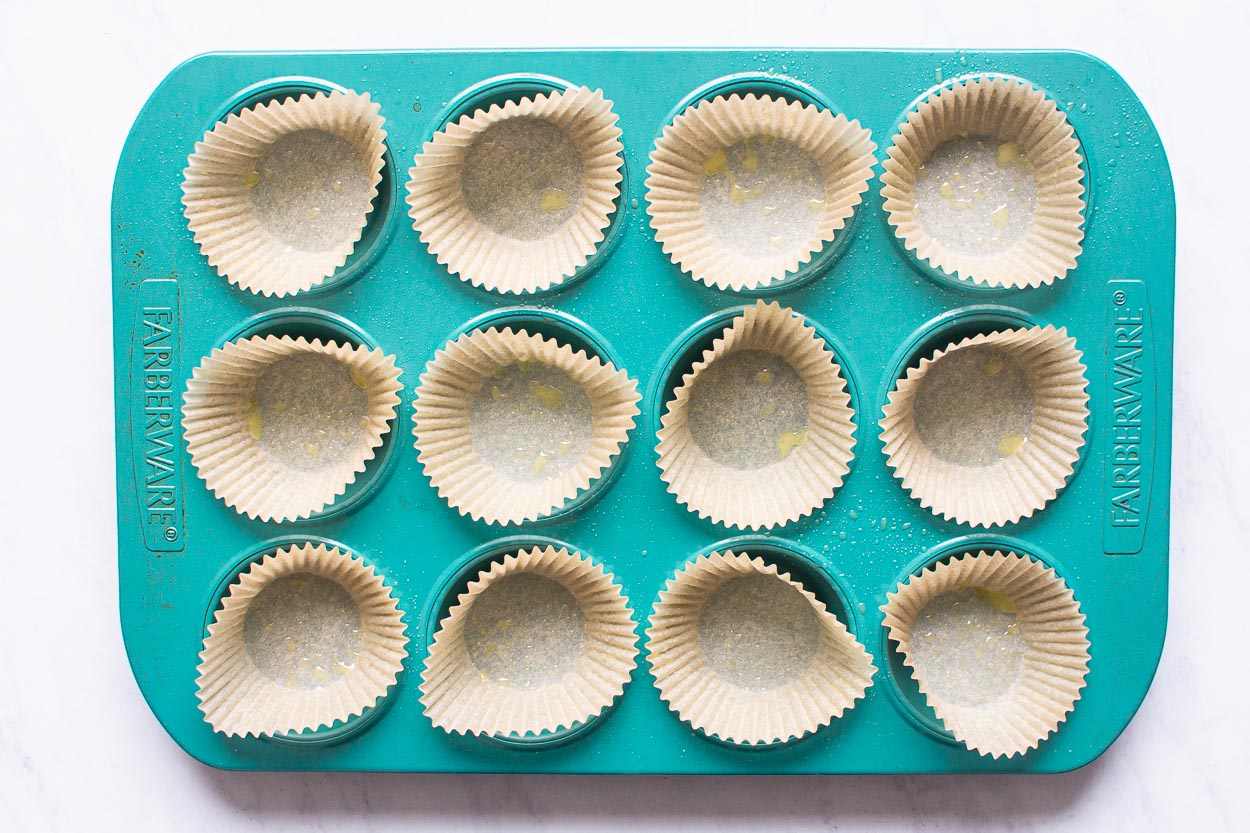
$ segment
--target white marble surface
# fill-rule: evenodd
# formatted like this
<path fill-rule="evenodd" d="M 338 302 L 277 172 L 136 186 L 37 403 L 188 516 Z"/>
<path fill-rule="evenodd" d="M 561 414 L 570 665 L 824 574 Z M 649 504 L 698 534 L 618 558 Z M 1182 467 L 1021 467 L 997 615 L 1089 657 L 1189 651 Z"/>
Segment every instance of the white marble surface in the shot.
<path fill-rule="evenodd" d="M 1242 247 L 1249 224 L 1244 53 L 1250 43 L 1250 13 L 1243 2 L 1074 2 L 959 4 L 960 13 L 929 2 L 858 3 L 717 2 L 686 11 L 675 3 L 632 0 L 618 16 L 590 2 L 500 3 L 491 11 L 470 11 L 471 2 L 384 7 L 306 0 L 292 12 L 245 1 L 61 3 L 0 0 L 0 78 L 5 86 L 0 128 L 5 336 L 0 361 L 0 512 L 8 536 L 0 611 L 0 831 L 662 829 L 1082 830 L 1250 830 L 1243 790 L 1250 762 L 1245 712 L 1247 605 L 1237 589 L 1250 554 L 1250 448 L 1246 428 L 1244 320 L 1250 296 Z M 211 49 L 407 48 L 504 45 L 1070 46 L 1098 53 L 1122 72 L 1152 111 L 1171 157 L 1180 215 L 1171 613 L 1167 645 L 1155 684 L 1137 718 L 1105 757 L 1083 771 L 1057 777 L 709 779 L 312 775 L 238 775 L 211 771 L 183 755 L 148 712 L 127 669 L 117 621 L 107 216 L 113 171 L 127 128 L 151 89 L 181 59 Z"/>

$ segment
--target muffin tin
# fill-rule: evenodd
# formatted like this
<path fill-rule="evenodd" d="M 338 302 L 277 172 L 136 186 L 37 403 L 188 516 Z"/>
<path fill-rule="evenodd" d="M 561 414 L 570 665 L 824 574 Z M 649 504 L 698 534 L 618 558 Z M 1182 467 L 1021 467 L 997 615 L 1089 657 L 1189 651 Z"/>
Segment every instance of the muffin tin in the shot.
<path fill-rule="evenodd" d="M 173 71 L 148 101 L 128 137 L 116 175 L 112 219 L 121 618 L 128 655 L 142 693 L 171 736 L 195 758 L 221 768 L 488 772 L 687 773 L 1057 772 L 1080 767 L 1106 749 L 1135 714 L 1157 666 L 1166 624 L 1175 227 L 1172 185 L 1157 133 L 1137 98 L 1112 68 L 1078 52 L 744 51 L 280 53 L 199 56 Z M 664 126 L 692 102 L 738 91 L 819 104 L 870 129 L 881 162 L 900 123 L 919 98 L 958 77 L 987 73 L 1023 77 L 1059 104 L 1079 138 L 1086 200 L 1083 252 L 1065 279 L 1033 289 L 997 290 L 952 279 L 913 259 L 885 220 L 878 163 L 863 202 L 834 242 L 786 279 L 752 292 L 722 291 L 695 281 L 671 262 L 655 239 L 644 205 L 647 159 Z M 418 239 L 402 199 L 413 155 L 446 123 L 481 107 L 576 85 L 604 90 L 623 130 L 624 181 L 605 239 L 586 265 L 551 291 L 519 295 L 494 294 L 451 276 Z M 640 382 L 642 412 L 622 454 L 588 491 L 543 520 L 503 528 L 462 516 L 438 497 L 418 463 L 412 435 L 413 389 L 434 352 L 459 333 L 511 324 L 601 355 Z M 698 518 L 665 490 L 653 451 L 665 399 L 720 329 L 760 296 L 803 314 L 836 354 L 855 413 L 856 441 L 848 475 L 831 500 L 806 518 L 751 535 Z M 1076 470 L 1056 500 L 1028 519 L 986 530 L 944 521 L 909 497 L 887 467 L 877 424 L 893 384 L 918 359 L 970 335 L 1015 327 L 1062 326 L 1076 339 L 1087 369 L 1090 417 Z M 314 289 L 269 299 L 230 286 L 197 249 L 178 200 L 187 156 L 206 131 L 231 112 L 294 93 L 336 89 L 368 92 L 386 119 L 387 153 L 373 213 L 347 264 Z M 547 545 L 583 553 L 612 573 L 627 595 L 643 651 L 624 692 L 602 716 L 557 733 L 485 738 L 435 729 L 418 700 L 421 671 L 437 626 L 477 571 L 506 554 Z M 642 632 L 665 583 L 695 556 L 728 551 L 760 556 L 802 582 L 871 654 L 876 671 L 866 697 L 832 724 L 790 743 L 745 747 L 694 731 L 662 703 L 648 669 Z M 179 413 L 191 370 L 216 347 L 239 337 L 272 334 L 380 347 L 402 369 L 399 413 L 376 455 L 342 497 L 308 519 L 276 524 L 250 519 L 218 501 L 197 477 L 182 437 Z M 1055 570 L 1074 591 L 1089 629 L 1092 659 L 1082 696 L 1060 730 L 1024 756 L 993 759 L 956 744 L 929 709 L 884 628 L 880 607 L 902 579 L 933 563 L 982 549 L 1027 553 Z M 196 664 L 209 625 L 230 583 L 267 553 L 310 542 L 349 551 L 379 573 L 404 612 L 409 655 L 390 695 L 359 716 L 319 731 L 263 738 L 216 735 L 196 706 Z"/>

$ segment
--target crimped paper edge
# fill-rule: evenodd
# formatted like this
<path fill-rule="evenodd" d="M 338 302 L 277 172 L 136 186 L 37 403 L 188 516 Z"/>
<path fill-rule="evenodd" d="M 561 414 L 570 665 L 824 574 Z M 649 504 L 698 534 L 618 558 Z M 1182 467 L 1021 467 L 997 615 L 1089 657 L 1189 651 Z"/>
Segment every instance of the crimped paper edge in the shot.
<path fill-rule="evenodd" d="M 413 437 L 424 472 L 442 499 L 461 514 L 490 524 L 507 525 L 535 521 L 558 510 L 603 476 L 624 451 L 638 415 L 641 397 L 635 380 L 606 360 L 547 337 L 507 327 L 501 330 L 493 328 L 466 333 L 444 345 L 427 365 L 416 391 L 413 419 Z M 581 385 L 591 403 L 594 423 L 591 443 L 578 465 L 556 478 L 519 482 L 501 476 L 472 450 L 468 415 L 478 388 L 471 387 L 471 379 L 486 379 L 483 367 L 504 368 L 519 359 L 528 359 L 559 368 Z"/>
<path fill-rule="evenodd" d="M 1065 329 L 1050 325 L 997 331 L 965 338 L 922 359 L 918 367 L 909 368 L 890 393 L 879 424 L 887 464 L 907 492 L 925 508 L 947 520 L 978 527 L 1001 526 L 1031 517 L 1056 499 L 1074 473 L 1088 430 L 1088 381 L 1082 353 Z M 1053 404 L 1045 413 L 1045 420 L 1039 423 L 1036 385 L 1033 422 L 1028 441 L 1017 453 L 993 466 L 968 466 L 945 461 L 928 452 L 915 431 L 911 408 L 917 391 L 930 366 L 955 350 L 988 344 L 1020 353 L 1040 347 L 1039 363 L 1048 352 L 1059 351 L 1060 358 L 1046 363 L 1055 369 L 1048 384 L 1053 390 Z M 966 493 L 940 494 L 928 487 L 947 489 L 952 482 L 962 479 L 980 484 L 976 490 Z M 1038 438 L 1048 441 L 1044 454 Z M 1034 466 L 1049 467 L 1049 472 L 1039 472 Z M 1071 400 L 1066 408 L 1062 404 L 1065 399 Z"/>
<path fill-rule="evenodd" d="M 406 200 L 414 229 L 436 260 L 452 274 L 474 286 L 503 294 L 526 294 L 554 288 L 574 276 L 587 263 L 604 240 L 621 194 L 624 149 L 612 102 L 598 90 L 574 86 L 566 90 L 510 101 L 468 114 L 437 132 L 415 157 L 409 172 Z M 572 137 L 582 155 L 584 171 L 582 206 L 558 231 L 537 240 L 517 240 L 491 229 L 476 218 L 463 203 L 458 174 L 463 157 L 478 135 L 496 123 L 519 117 L 539 118 L 574 129 Z"/>
<path fill-rule="evenodd" d="M 957 740 L 982 755 L 1011 758 L 1031 751 L 1057 731 L 1080 699 L 1090 663 L 1088 629 L 1072 590 L 1052 568 L 1035 559 L 1009 551 L 980 549 L 975 555 L 970 551 L 953 560 L 930 565 L 918 575 L 909 576 L 887 595 L 887 603 L 881 606 L 889 640 L 896 643 L 926 702 Z M 1014 743 L 997 743 L 975 731 L 970 733 L 971 714 L 982 711 L 983 707 L 954 706 L 930 692 L 908 653 L 910 631 L 923 608 L 941 593 L 980 586 L 1006 593 L 1020 609 L 1022 597 L 1006 592 L 1013 587 L 1001 574 L 1006 571 L 1009 580 L 1013 571 L 1025 575 L 1031 584 L 1042 585 L 1053 593 L 1035 605 L 1027 605 L 1028 611 L 1044 618 L 1035 623 L 1042 636 L 1040 643 L 1054 647 L 1055 665 L 1069 673 L 1060 675 L 1060 682 L 1067 681 L 1067 689 L 1051 680 L 1042 680 L 1026 700 L 1026 705 L 1043 703 L 1049 696 L 1058 709 L 1035 717 L 1031 732 L 1014 725 L 1002 734 L 1015 734 Z M 1026 664 L 1023 676 L 1029 679 L 1037 664 L 1032 643 L 1025 659 L 1033 658 L 1033 665 Z"/>
<path fill-rule="evenodd" d="M 686 563 L 666 584 L 648 622 L 646 633 L 647 660 L 659 696 L 679 718 L 698 730 L 726 742 L 745 745 L 769 745 L 804 738 L 839 719 L 852 709 L 871 687 L 877 670 L 868 651 L 813 593 L 775 564 L 745 552 L 728 549 L 701 556 Z M 793 725 L 782 731 L 770 731 L 768 736 L 737 737 L 734 730 L 711 725 L 708 720 L 692 713 L 700 700 L 720 701 L 731 690 L 746 690 L 718 680 L 715 673 L 704 666 L 698 668 L 700 679 L 675 693 L 672 686 L 674 678 L 699 661 L 691 657 L 670 659 L 671 645 L 692 639 L 690 634 L 683 634 L 683 626 L 693 629 L 696 654 L 698 613 L 679 614 L 681 610 L 701 606 L 725 581 L 752 573 L 775 577 L 799 591 L 812 606 L 821 624 L 821 650 L 837 649 L 856 660 L 856 668 L 846 664 L 833 664 L 846 671 L 847 690 L 838 692 L 843 698 L 839 701 L 827 703 L 827 712 L 803 715 L 791 702 L 784 705 Z M 828 677 L 819 682 L 810 670 L 804 678 L 815 691 L 833 687 Z M 703 588 L 697 586 L 704 581 L 717 581 L 713 587 Z M 758 726 L 759 719 L 757 714 L 753 720 L 745 721 Z M 663 643 L 663 652 L 657 652 L 656 643 Z M 792 681 L 780 690 L 790 689 L 796 684 Z M 669 614 L 669 606 L 678 609 Z M 709 694 L 716 687 L 722 690 Z"/>
<path fill-rule="evenodd" d="M 808 515 L 825 504 L 842 487 L 854 457 L 856 423 L 846 377 L 833 349 L 806 319 L 792 309 L 760 300 L 733 318 L 664 402 L 656 449 L 661 478 L 678 502 L 701 517 L 726 526 L 756 530 L 783 526 Z M 767 335 L 771 327 L 788 339 L 782 346 L 797 348 L 797 356 L 770 351 L 789 362 L 807 386 L 809 399 L 808 440 L 783 459 L 764 468 L 749 470 L 734 469 L 711 460 L 697 445 L 690 433 L 686 413 L 696 378 L 715 361 L 737 350 L 760 349 L 756 333 Z M 814 385 L 828 389 L 814 397 Z"/>
<path fill-rule="evenodd" d="M 377 198 L 384 167 L 387 135 L 379 104 L 371 101 L 368 93 L 332 91 L 276 100 L 232 114 L 205 133 L 188 159 L 182 181 L 184 216 L 199 248 L 212 267 L 232 285 L 261 296 L 285 297 L 316 287 L 342 267 L 362 237 Z M 291 131 L 309 128 L 324 130 L 352 141 L 368 164 L 371 182 L 369 204 L 354 235 L 335 248 L 320 252 L 286 252 L 287 246 L 263 230 L 250 208 L 246 185 L 221 179 L 221 168 L 240 156 L 240 147 L 251 141 L 257 152 Z M 359 148 L 363 140 L 368 150 Z"/>
<path fill-rule="evenodd" d="M 896 133 L 883 164 L 882 193 L 888 223 L 907 251 L 913 252 L 918 260 L 954 278 L 993 288 L 1023 289 L 1053 284 L 1075 269 L 1082 250 L 1086 205 L 1079 142 L 1067 117 L 1046 94 L 1023 79 L 999 75 L 958 79 L 929 96 L 908 114 Z M 1000 93 L 1030 109 L 1038 118 L 1030 133 L 1011 121 L 995 139 L 1020 141 L 1039 178 L 1038 205 L 1031 231 L 1004 253 L 993 255 L 966 255 L 951 251 L 930 236 L 916 218 L 916 171 L 937 146 L 964 133 L 982 133 L 982 128 L 967 115 L 946 125 L 945 106 L 959 107 L 964 100 L 991 97 Z"/>
<path fill-rule="evenodd" d="M 382 702 L 397 683 L 408 653 L 406 629 L 397 599 L 378 572 L 355 555 L 320 543 L 281 547 L 252 564 L 229 585 L 205 637 L 197 666 L 196 693 L 201 713 L 214 730 L 229 737 L 263 736 L 323 729 L 361 714 Z M 276 685 L 252 666 L 243 680 L 229 671 L 249 670 L 241 632 L 252 600 L 275 579 L 305 571 L 335 581 L 345 588 L 361 610 L 362 628 L 373 642 L 368 658 L 376 661 L 361 671 L 358 663 L 348 675 L 318 689 L 289 689 Z M 279 705 L 266 708 L 265 719 L 248 720 L 237 715 L 248 713 L 248 701 L 240 699 L 240 688 L 248 682 L 258 687 L 257 696 L 276 697 Z M 293 714 L 313 708 L 311 716 L 293 720 Z M 354 578 L 356 587 L 343 586 L 342 577 Z M 283 704 L 293 696 L 297 703 Z"/>
<path fill-rule="evenodd" d="M 646 181 L 647 211 L 657 240 L 673 262 L 694 279 L 721 290 L 755 290 L 776 283 L 809 262 L 848 227 L 872 180 L 877 146 L 859 122 L 809 104 L 775 97 L 734 94 L 694 103 L 666 125 L 650 156 Z M 705 177 L 702 167 L 708 154 L 766 130 L 808 151 L 824 173 L 826 206 L 817 229 L 804 248 L 766 259 L 741 256 L 717 241 L 702 225 L 699 198 Z"/>
<path fill-rule="evenodd" d="M 422 710 L 435 726 L 448 733 L 483 736 L 532 736 L 574 728 L 604 715 L 622 695 L 637 663 L 638 638 L 628 597 L 614 575 L 588 557 L 567 547 L 533 546 L 494 560 L 479 572 L 439 623 L 423 667 L 420 686 Z M 576 670 L 566 673 L 560 682 L 538 689 L 513 689 L 470 678 L 472 666 L 461 638 L 464 622 L 476 598 L 497 580 L 532 572 L 557 581 L 574 596 L 586 616 L 588 606 L 603 610 L 586 637 L 593 650 L 584 650 Z M 551 708 L 552 689 L 568 685 L 573 678 L 582 685 L 566 689 L 568 708 L 562 713 L 542 714 L 544 704 Z"/>
<path fill-rule="evenodd" d="M 289 521 L 307 517 L 333 504 L 366 468 L 384 442 L 400 405 L 401 371 L 381 349 L 335 342 L 269 335 L 238 339 L 213 350 L 193 371 L 183 395 L 181 417 L 184 440 L 197 474 L 213 494 L 240 514 L 264 521 Z M 234 406 L 245 385 L 240 379 L 257 378 L 272 364 L 300 353 L 324 354 L 363 374 L 367 382 L 368 423 L 354 457 L 334 465 L 318 477 L 310 470 L 292 470 L 269 461 L 267 454 L 247 432 L 246 399 Z M 253 373 L 240 372 L 236 364 L 247 361 Z M 259 351 L 256 358 L 248 357 L 254 351 Z"/>

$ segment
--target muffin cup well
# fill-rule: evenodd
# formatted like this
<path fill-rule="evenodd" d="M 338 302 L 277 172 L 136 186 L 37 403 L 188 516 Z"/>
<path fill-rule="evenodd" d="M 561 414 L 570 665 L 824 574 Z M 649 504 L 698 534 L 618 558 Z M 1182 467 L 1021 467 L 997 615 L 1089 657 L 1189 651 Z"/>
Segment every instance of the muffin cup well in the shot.
<path fill-rule="evenodd" d="M 506 556 L 479 573 L 443 619 L 431 645 L 421 681 L 421 703 L 434 725 L 450 733 L 482 735 L 533 735 L 569 728 L 598 717 L 621 695 L 637 661 L 637 637 L 628 601 L 612 575 L 583 555 L 549 546 L 526 549 Z M 531 636 L 558 634 L 549 646 L 534 646 L 520 631 L 529 626 Z M 535 583 L 535 587 L 515 587 L 518 579 Z M 506 597 L 508 583 L 513 583 L 512 600 Z"/>
<path fill-rule="evenodd" d="M 666 254 L 695 279 L 720 289 L 753 290 L 778 282 L 810 260 L 847 225 L 868 186 L 875 160 L 871 133 L 856 122 L 812 105 L 764 96 L 734 94 L 696 103 L 674 119 L 664 130 L 651 156 L 646 187 L 651 225 Z"/>
<path fill-rule="evenodd" d="M 690 369 L 665 403 L 656 449 L 662 479 L 681 504 L 713 522 L 741 528 L 760 529 L 783 525 L 808 515 L 835 494 L 849 470 L 854 444 L 854 416 L 842 371 L 824 339 L 791 309 L 760 301 L 736 317 Z M 797 376 L 808 400 L 805 424 L 777 460 L 760 467 L 740 468 L 712 457 L 692 430 L 692 402 L 700 377 L 717 362 L 740 351 L 755 351 L 780 358 Z"/>
<path fill-rule="evenodd" d="M 586 265 L 605 236 L 620 193 L 623 148 L 612 103 L 599 91 L 579 87 L 489 106 L 442 128 L 415 158 L 407 186 L 410 217 L 422 240 L 439 262 L 460 279 L 490 291 L 518 294 L 546 290 L 561 284 Z"/>
<path fill-rule="evenodd" d="M 880 424 L 887 463 L 904 488 L 924 507 L 945 519 L 980 527 L 993 527 L 1029 518 L 1057 496 L 1072 474 L 1082 446 L 1089 416 L 1086 369 L 1074 339 L 1064 329 L 1047 326 L 1002 331 L 970 337 L 937 352 L 908 369 L 889 396 Z M 937 370 L 955 359 L 971 368 L 965 372 L 1004 379 L 1015 375 L 1018 389 L 1011 396 L 1028 404 L 1019 414 L 1006 414 L 1001 422 L 996 417 L 1007 395 L 992 390 L 986 396 L 1002 395 L 1002 401 L 978 398 L 968 376 L 962 382 L 973 392 L 961 400 L 961 380 L 956 376 L 953 384 L 938 377 Z M 956 459 L 923 436 L 928 422 L 941 420 L 945 433 L 979 445 L 997 443 L 997 451 L 982 460 Z M 928 393 L 927 384 L 949 387 L 949 393 Z M 984 418 L 996 426 L 992 437 L 980 422 Z M 940 397 L 950 397 L 949 403 L 939 405 Z"/>
<path fill-rule="evenodd" d="M 1085 205 L 1082 162 L 1078 141 L 1064 113 L 1044 93 L 1023 80 L 1009 77 L 989 76 L 959 80 L 922 100 L 900 125 L 884 164 L 882 195 L 887 218 L 905 249 L 939 272 L 986 287 L 1018 289 L 1052 284 L 1074 268 L 1082 247 Z M 1001 251 L 979 252 L 960 247 L 931 233 L 920 216 L 918 187 L 926 165 L 935 151 L 948 142 L 972 137 L 1000 142 L 997 165 L 1005 158 L 1028 162 L 1036 188 L 1036 202 L 1028 229 Z"/>
<path fill-rule="evenodd" d="M 256 294 L 281 297 L 312 288 L 341 268 L 360 240 L 382 179 L 386 136 L 379 106 L 365 94 L 333 92 L 269 102 L 232 114 L 206 134 L 188 160 L 182 185 L 184 212 L 197 243 L 210 264 L 231 283 Z"/>
<path fill-rule="evenodd" d="M 265 521 L 288 521 L 306 517 L 332 504 L 366 467 L 390 430 L 399 403 L 400 371 L 381 350 L 317 340 L 270 335 L 239 339 L 216 349 L 195 368 L 184 395 L 182 426 L 193 466 L 214 495 L 242 514 Z M 304 385 L 270 376 L 290 360 L 311 361 L 315 382 Z M 270 403 L 276 413 L 268 417 L 264 400 L 280 389 L 299 401 Z M 326 420 L 340 423 L 336 426 L 300 425 L 324 405 Z M 333 402 L 329 381 L 339 390 L 362 400 L 355 403 Z"/>
<path fill-rule="evenodd" d="M 402 612 L 380 576 L 358 558 L 323 544 L 284 547 L 256 562 L 230 585 L 204 640 L 196 684 L 200 708 L 215 731 L 236 737 L 276 735 L 320 729 L 361 714 L 384 698 L 395 683 L 408 651 Z M 355 649 L 334 655 L 317 641 L 329 637 L 336 623 L 312 618 L 317 606 L 309 604 L 310 590 L 298 583 L 321 582 L 358 627 L 350 639 Z M 294 582 L 286 606 L 265 597 L 284 583 Z M 279 628 L 289 627 L 289 632 L 274 631 L 274 621 L 249 622 L 249 617 L 274 618 Z M 300 657 L 301 651 L 326 656 Z M 300 676 L 311 677 L 311 683 L 295 679 Z"/>
<path fill-rule="evenodd" d="M 875 670 L 870 655 L 812 593 L 760 557 L 729 551 L 702 556 L 682 568 L 661 593 L 646 631 L 648 659 L 661 697 L 681 719 L 699 730 L 727 742 L 751 745 L 781 743 L 808 735 L 849 710 L 871 685 Z M 786 658 L 788 646 L 760 640 L 739 632 L 743 627 L 757 627 L 764 610 L 778 611 L 797 606 L 808 614 L 807 645 L 794 649 L 798 656 Z M 740 615 L 747 618 L 726 624 L 729 632 L 711 632 L 708 617 L 725 615 L 715 598 L 738 580 L 765 582 L 758 590 L 786 598 L 766 600 Z M 747 651 L 774 653 L 785 668 L 769 669 L 782 676 L 778 679 L 763 679 L 725 655 L 726 645 L 709 648 L 710 643 L 727 641 Z M 798 639 L 794 621 L 777 623 L 787 637 Z"/>
<path fill-rule="evenodd" d="M 890 639 L 896 644 L 932 710 L 957 740 L 983 755 L 1010 757 L 1028 752 L 1055 731 L 1071 712 L 1084 686 L 1090 658 L 1085 619 L 1072 592 L 1055 572 L 1041 563 L 1013 553 L 983 551 L 936 564 L 900 584 L 881 608 Z M 1017 676 L 1005 693 L 990 692 L 984 701 L 976 702 L 964 693 L 948 692 L 929 675 L 935 670 L 916 660 L 917 621 L 936 598 L 963 591 L 980 592 L 995 610 L 1016 616 L 1015 627 L 1022 645 Z M 985 664 L 981 657 L 941 656 L 930 662 Z"/>
<path fill-rule="evenodd" d="M 508 329 L 491 329 L 468 332 L 441 348 L 422 374 L 416 394 L 414 428 L 418 457 L 433 486 L 447 503 L 464 515 L 493 524 L 517 524 L 542 518 L 569 502 L 601 476 L 624 447 L 639 411 L 637 383 L 611 364 L 542 335 Z M 475 404 L 487 389 L 494 396 L 494 380 L 511 371 L 529 374 L 535 367 L 555 371 L 575 383 L 588 402 L 589 432 L 572 465 L 552 468 L 553 475 L 543 476 L 538 463 L 552 460 L 542 451 L 530 455 L 534 465 L 529 473 L 509 471 L 487 458 L 475 444 L 473 430 Z M 535 380 L 537 398 L 555 396 L 542 381 Z"/>

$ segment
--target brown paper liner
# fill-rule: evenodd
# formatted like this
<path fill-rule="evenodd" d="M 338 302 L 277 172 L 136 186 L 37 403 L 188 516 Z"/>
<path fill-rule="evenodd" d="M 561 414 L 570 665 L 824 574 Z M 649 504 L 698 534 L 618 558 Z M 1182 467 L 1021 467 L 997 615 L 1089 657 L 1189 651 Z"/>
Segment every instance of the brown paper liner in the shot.
<path fill-rule="evenodd" d="M 882 195 L 889 222 L 907 249 L 915 252 L 918 259 L 950 275 L 992 287 L 1021 288 L 1052 284 L 1073 269 L 1082 248 L 1084 203 L 1079 144 L 1066 117 L 1043 92 L 1016 78 L 993 77 L 960 81 L 923 100 L 900 127 L 884 163 Z M 916 204 L 918 171 L 935 149 L 948 140 L 967 136 L 989 136 L 998 141 L 1017 141 L 1024 156 L 1032 163 L 1037 183 L 1037 204 L 1031 229 L 1005 253 L 988 255 L 958 253 L 932 237 L 919 221 Z"/>
<path fill-rule="evenodd" d="M 344 264 L 361 237 L 377 191 L 384 162 L 386 132 L 379 105 L 366 94 L 332 92 L 275 101 L 232 114 L 206 134 L 189 158 L 182 185 L 184 212 L 195 240 L 211 265 L 232 284 L 253 293 L 282 297 L 315 287 Z M 255 176 L 256 164 L 279 138 L 305 129 L 319 131 L 346 139 L 359 153 L 370 179 L 369 203 L 352 222 L 346 224 L 322 251 L 305 251 L 293 247 L 268 231 L 254 212 L 248 176 Z"/>
<path fill-rule="evenodd" d="M 655 608 L 646 632 L 648 659 L 661 697 L 679 717 L 697 729 L 731 743 L 770 744 L 800 738 L 824 726 L 854 706 L 870 686 L 876 670 L 869 654 L 811 592 L 759 557 L 728 551 L 698 557 L 669 580 Z M 704 605 L 728 580 L 754 574 L 772 576 L 801 593 L 817 614 L 820 632 L 817 654 L 809 669 L 800 677 L 768 690 L 741 687 L 708 666 L 699 643 L 698 628 Z"/>
<path fill-rule="evenodd" d="M 215 731 L 237 737 L 273 735 L 319 729 L 360 714 L 382 700 L 395 683 L 407 654 L 405 629 L 397 602 L 379 575 L 355 556 L 321 545 L 307 544 L 280 549 L 252 565 L 231 584 L 204 639 L 196 683 L 200 708 Z M 261 672 L 252 660 L 243 637 L 244 626 L 252 601 L 275 580 L 295 574 L 310 574 L 334 581 L 349 593 L 359 612 L 362 648 L 350 670 L 320 687 L 303 689 L 285 686 Z"/>
<path fill-rule="evenodd" d="M 182 421 L 185 441 L 198 474 L 215 496 L 242 514 L 265 521 L 286 521 L 306 517 L 332 504 L 367 466 L 389 430 L 399 404 L 400 372 L 392 357 L 375 348 L 272 336 L 244 338 L 213 350 L 194 371 L 183 398 Z M 325 355 L 340 361 L 349 372 L 357 374 L 367 398 L 368 408 L 354 455 L 337 462 L 328 462 L 321 468 L 297 469 L 274 457 L 250 432 L 248 409 L 259 379 L 269 367 L 284 359 L 306 353 Z"/>
<path fill-rule="evenodd" d="M 450 733 L 482 735 L 523 735 L 557 731 L 578 725 L 601 715 L 623 691 L 637 661 L 637 636 L 628 601 L 612 575 L 583 555 L 548 546 L 519 551 L 494 562 L 474 579 L 439 625 L 422 674 L 421 703 L 434 725 Z M 475 602 L 489 586 L 524 572 L 557 581 L 574 597 L 584 617 L 585 639 L 575 665 L 557 681 L 537 688 L 514 687 L 493 679 L 475 665 L 465 642 L 465 625 Z"/>
<path fill-rule="evenodd" d="M 1086 370 L 1074 340 L 1065 330 L 1049 326 L 1012 330 L 974 336 L 940 350 L 908 370 L 891 393 L 879 424 L 888 464 L 907 491 L 925 507 L 945 519 L 981 527 L 998 526 L 1030 517 L 1056 497 L 1074 470 L 1087 427 L 1088 405 Z M 987 466 L 968 465 L 941 459 L 926 447 L 916 431 L 914 407 L 916 394 L 930 367 L 952 353 L 976 345 L 992 345 L 1010 355 L 1029 379 L 1034 398 L 1032 422 L 1025 442 L 1017 452 Z"/>
<path fill-rule="evenodd" d="M 605 471 L 626 442 L 639 412 L 637 383 L 613 365 L 540 335 L 495 328 L 465 334 L 444 346 L 427 366 L 416 393 L 414 428 L 418 458 L 439 495 L 462 514 L 493 524 L 519 524 L 546 516 L 577 496 Z M 470 432 L 470 410 L 479 391 L 489 378 L 521 360 L 559 368 L 580 385 L 592 404 L 592 434 L 589 447 L 577 465 L 552 478 L 518 481 L 488 464 L 473 447 Z"/>
<path fill-rule="evenodd" d="M 604 237 L 620 191 L 623 146 L 612 103 L 603 97 L 602 91 L 576 87 L 564 91 L 492 105 L 448 125 L 425 144 L 410 170 L 407 201 L 415 230 L 439 263 L 462 280 L 491 291 L 519 294 L 544 290 L 559 285 L 585 265 Z M 511 119 L 540 119 L 561 127 L 576 147 L 583 163 L 582 196 L 574 212 L 557 230 L 535 239 L 518 239 L 485 224 L 467 205 L 462 188 L 463 168 L 469 151 L 482 133 L 492 126 Z"/>
<path fill-rule="evenodd" d="M 1043 564 L 1013 553 L 983 551 L 929 567 L 898 586 L 881 608 L 890 640 L 896 642 L 929 706 L 955 738 L 982 755 L 1010 757 L 1028 752 L 1058 729 L 1079 698 L 1088 672 L 1089 654 L 1088 627 L 1073 594 L 1060 577 Z M 949 703 L 935 695 L 908 653 L 912 629 L 925 606 L 942 594 L 978 587 L 1001 593 L 1014 602 L 1027 646 L 1021 675 L 1010 692 L 991 703 L 973 706 Z"/>
<path fill-rule="evenodd" d="M 696 362 L 667 401 L 656 448 L 661 477 L 677 500 L 700 516 L 728 526 L 754 529 L 771 528 L 805 517 L 834 495 L 848 472 L 854 445 L 854 416 L 842 371 L 824 340 L 791 309 L 759 301 L 732 322 Z M 788 362 L 805 384 L 809 400 L 808 440 L 778 462 L 758 469 L 735 469 L 709 458 L 692 436 L 688 418 L 691 392 L 699 375 L 718 359 L 739 350 L 758 350 L 774 354 Z"/>
<path fill-rule="evenodd" d="M 868 188 L 875 159 L 871 132 L 840 114 L 836 116 L 813 105 L 765 97 L 732 95 L 694 104 L 665 128 L 652 153 L 646 182 L 648 210 L 656 237 L 671 260 L 697 280 L 720 289 L 756 289 L 774 283 L 806 263 L 845 227 Z M 705 164 L 710 156 L 743 140 L 763 135 L 788 141 L 810 154 L 823 173 L 825 206 L 820 211 L 814 234 L 804 243 L 762 256 L 739 251 L 710 232 L 702 215 L 701 194 L 706 179 Z"/>

